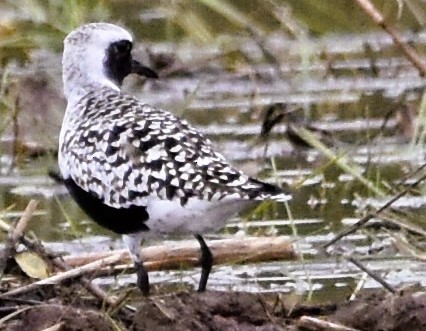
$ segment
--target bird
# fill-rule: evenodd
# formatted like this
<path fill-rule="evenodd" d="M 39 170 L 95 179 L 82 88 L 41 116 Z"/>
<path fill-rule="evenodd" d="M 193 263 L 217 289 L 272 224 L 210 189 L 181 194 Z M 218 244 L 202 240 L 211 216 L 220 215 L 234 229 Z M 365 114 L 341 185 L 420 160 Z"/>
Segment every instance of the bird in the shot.
<path fill-rule="evenodd" d="M 234 167 L 219 153 L 214 150 L 212 142 L 185 120 L 169 112 L 142 102 L 136 98 L 121 91 L 123 79 L 131 74 L 154 78 L 158 77 L 155 72 L 132 57 L 133 37 L 129 31 L 117 25 L 102 22 L 83 25 L 65 36 L 62 63 L 63 88 L 67 103 L 59 137 L 58 163 L 61 179 L 72 197 L 86 214 L 101 226 L 121 235 L 133 261 L 136 272 L 136 284 L 144 295 L 149 295 L 150 290 L 149 279 L 140 251 L 141 242 L 148 238 L 155 238 L 170 234 L 195 236 L 200 246 L 201 275 L 198 287 L 199 292 L 205 291 L 214 256 L 202 236 L 207 233 L 219 230 L 229 218 L 245 208 L 266 199 L 285 201 L 291 198 L 291 194 L 277 186 L 262 182 L 245 174 Z"/>

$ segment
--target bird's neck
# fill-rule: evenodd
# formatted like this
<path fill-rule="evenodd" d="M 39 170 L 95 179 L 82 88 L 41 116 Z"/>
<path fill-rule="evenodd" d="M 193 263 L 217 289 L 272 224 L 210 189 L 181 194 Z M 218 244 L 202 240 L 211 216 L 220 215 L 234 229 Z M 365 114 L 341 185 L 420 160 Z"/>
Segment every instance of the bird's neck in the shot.
<path fill-rule="evenodd" d="M 95 92 L 100 90 L 103 88 L 109 88 L 119 92 L 120 88 L 109 80 L 107 79 L 95 81 L 89 79 L 85 80 L 80 78 L 78 83 L 72 83 L 64 82 L 64 93 L 69 104 L 74 104 L 78 102 L 82 98 L 86 95 L 91 92 Z"/>
<path fill-rule="evenodd" d="M 105 87 L 118 91 L 120 91 L 120 87 L 108 77 L 106 75 L 101 64 L 93 65 L 83 66 L 84 61 L 68 65 L 68 63 L 63 63 L 63 75 L 64 93 L 67 99 L 68 103 L 75 103 L 87 94 Z"/>

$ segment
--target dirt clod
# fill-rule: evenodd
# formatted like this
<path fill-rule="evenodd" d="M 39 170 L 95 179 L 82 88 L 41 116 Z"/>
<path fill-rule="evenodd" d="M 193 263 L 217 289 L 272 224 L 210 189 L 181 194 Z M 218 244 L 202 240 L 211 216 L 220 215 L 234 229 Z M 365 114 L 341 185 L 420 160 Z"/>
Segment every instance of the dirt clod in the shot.
<path fill-rule="evenodd" d="M 193 330 L 194 328 L 198 330 L 281 330 L 285 325 L 282 320 L 274 319 L 271 307 L 263 305 L 261 297 L 250 293 L 214 292 L 207 292 L 205 293 L 182 293 L 173 295 L 164 300 L 149 300 L 141 303 L 135 316 L 135 322 L 134 326 L 136 330 L 144 330 L 156 328 L 156 330 Z"/>
<path fill-rule="evenodd" d="M 361 296 L 358 300 L 345 303 L 341 306 L 331 318 L 345 325 L 362 330 L 407 330 L 414 331 L 426 330 L 426 292 L 420 292 L 392 294 L 382 291 L 378 291 L 371 294 Z"/>
<path fill-rule="evenodd" d="M 20 320 L 17 324 L 11 325 L 8 330 L 13 331 L 22 331 L 43 330 L 55 326 L 59 327 L 55 330 L 66 331 L 78 331 L 82 330 L 105 331 L 113 330 L 111 327 L 111 323 L 107 320 L 106 316 L 95 310 L 52 304 L 43 305 L 34 307 L 22 313 Z"/>
<path fill-rule="evenodd" d="M 0 309 L 0 319 L 14 312 L 13 318 L 7 318 L 7 323 L 0 326 L 1 330 L 18 331 L 42 330 L 55 326 L 54 330 L 65 331 L 88 330 L 115 330 L 117 326 L 121 328 L 134 331 L 145 330 L 172 330 L 181 331 L 192 330 L 273 331 L 278 330 L 291 331 L 300 330 L 298 323 L 301 316 L 309 316 L 361 330 L 375 331 L 382 330 L 390 331 L 405 330 L 415 331 L 426 330 L 426 293 L 418 291 L 405 292 L 394 295 L 381 291 L 368 292 L 353 301 L 318 305 L 310 304 L 293 305 L 285 302 L 287 296 L 276 294 L 257 294 L 251 293 L 207 291 L 206 293 L 186 292 L 156 295 L 146 298 L 137 294 L 128 302 L 137 311 L 120 311 L 110 312 L 97 302 L 77 292 L 75 287 L 63 287 L 49 286 L 44 293 L 40 291 L 24 298 L 20 298 L 21 302 L 37 298 L 41 304 L 14 306 L 13 302 L 8 302 L 8 311 Z"/>

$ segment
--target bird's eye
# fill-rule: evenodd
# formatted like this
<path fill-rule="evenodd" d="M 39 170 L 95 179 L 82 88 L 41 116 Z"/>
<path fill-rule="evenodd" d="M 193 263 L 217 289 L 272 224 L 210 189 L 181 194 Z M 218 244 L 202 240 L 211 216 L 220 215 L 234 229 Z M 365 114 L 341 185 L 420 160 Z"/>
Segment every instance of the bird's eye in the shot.
<path fill-rule="evenodd" d="M 130 52 L 132 48 L 132 44 L 130 41 L 126 40 L 122 40 L 115 43 L 114 42 L 114 47 L 117 54 L 124 55 L 130 53 Z"/>

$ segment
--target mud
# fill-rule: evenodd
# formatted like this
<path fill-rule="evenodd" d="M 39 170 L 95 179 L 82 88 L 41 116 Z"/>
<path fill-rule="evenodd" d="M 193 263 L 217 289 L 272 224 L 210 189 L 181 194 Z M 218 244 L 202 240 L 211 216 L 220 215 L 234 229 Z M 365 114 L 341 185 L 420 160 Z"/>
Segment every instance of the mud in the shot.
<path fill-rule="evenodd" d="M 310 316 L 337 323 L 360 330 L 426 330 L 426 292 L 404 291 L 397 294 L 391 294 L 380 291 L 366 293 L 353 301 L 317 305 L 311 304 L 292 305 L 290 295 L 276 294 L 259 294 L 236 292 L 221 292 L 211 291 L 200 293 L 190 291 L 154 296 L 146 299 L 134 292 L 126 303 L 128 306 L 110 311 L 73 285 L 60 288 L 49 287 L 16 300 L 0 301 L 0 317 L 6 320 L 0 329 L 13 331 L 52 330 L 70 331 L 85 330 L 178 330 L 262 330 L 266 331 L 281 330 L 307 330 L 299 326 L 301 316 Z"/>
<path fill-rule="evenodd" d="M 367 295 L 362 295 L 358 300 L 345 303 L 339 307 L 336 311 L 330 318 L 343 324 L 362 330 L 426 330 L 426 293 L 421 291 L 402 291 L 396 294 L 385 293 L 381 291 L 377 291 Z"/>

